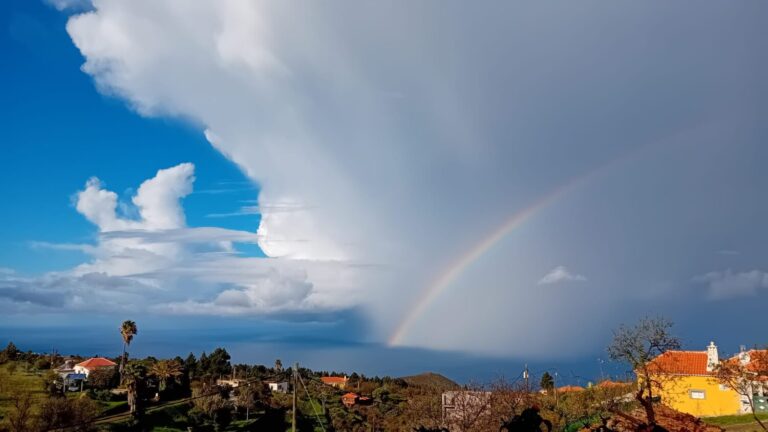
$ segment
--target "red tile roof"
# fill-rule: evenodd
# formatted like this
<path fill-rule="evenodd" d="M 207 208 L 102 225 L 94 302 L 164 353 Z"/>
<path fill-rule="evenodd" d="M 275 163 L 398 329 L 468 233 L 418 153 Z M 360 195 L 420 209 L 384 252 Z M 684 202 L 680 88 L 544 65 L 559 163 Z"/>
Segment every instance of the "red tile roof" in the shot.
<path fill-rule="evenodd" d="M 116 364 L 108 359 L 100 357 L 92 358 L 77 364 L 77 365 L 87 369 L 93 369 L 101 367 L 109 367 L 116 366 Z"/>
<path fill-rule="evenodd" d="M 358 398 L 358 395 L 356 393 L 350 392 L 343 395 L 342 398 Z"/>
<path fill-rule="evenodd" d="M 668 351 L 653 359 L 649 364 L 649 370 L 654 373 L 668 374 L 673 375 L 708 375 L 712 373 L 707 371 L 708 356 L 706 351 Z"/>

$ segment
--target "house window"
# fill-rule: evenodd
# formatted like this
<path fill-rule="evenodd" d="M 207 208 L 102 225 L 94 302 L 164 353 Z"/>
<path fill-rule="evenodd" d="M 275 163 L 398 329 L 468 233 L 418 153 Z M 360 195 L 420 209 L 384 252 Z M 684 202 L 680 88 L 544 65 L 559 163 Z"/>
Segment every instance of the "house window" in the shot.
<path fill-rule="evenodd" d="M 705 399 L 705 391 L 701 390 L 690 390 L 690 395 L 691 399 L 698 399 L 700 400 Z"/>

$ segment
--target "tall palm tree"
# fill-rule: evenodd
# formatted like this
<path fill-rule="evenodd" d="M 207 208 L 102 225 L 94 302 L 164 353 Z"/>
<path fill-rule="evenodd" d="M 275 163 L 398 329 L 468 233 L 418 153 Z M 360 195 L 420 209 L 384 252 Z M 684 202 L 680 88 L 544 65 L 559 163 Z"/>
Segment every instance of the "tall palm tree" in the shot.
<path fill-rule="evenodd" d="M 124 371 L 127 360 L 127 348 L 130 344 L 133 338 L 137 333 L 137 326 L 135 322 L 130 320 L 126 320 L 121 324 L 120 331 L 121 335 L 124 342 L 123 349 L 123 353 L 121 359 L 119 370 L 121 377 L 122 382 L 122 375 Z"/>
<path fill-rule="evenodd" d="M 177 360 L 159 360 L 150 367 L 150 374 L 158 378 L 159 382 L 159 391 L 163 392 L 166 388 L 168 380 L 176 377 L 182 375 L 182 366 Z"/>

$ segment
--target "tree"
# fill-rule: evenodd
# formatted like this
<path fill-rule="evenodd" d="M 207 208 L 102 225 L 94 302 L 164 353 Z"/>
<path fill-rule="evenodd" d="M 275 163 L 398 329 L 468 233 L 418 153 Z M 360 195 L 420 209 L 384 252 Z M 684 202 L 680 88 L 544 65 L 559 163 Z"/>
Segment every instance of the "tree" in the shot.
<path fill-rule="evenodd" d="M 18 391 L 13 393 L 10 397 L 11 408 L 8 413 L 6 419 L 10 432 L 24 432 L 29 431 L 33 416 L 33 402 L 31 392 L 24 392 Z"/>
<path fill-rule="evenodd" d="M 157 377 L 159 381 L 159 391 L 162 393 L 167 387 L 168 380 L 182 375 L 182 367 L 180 363 L 175 360 L 161 360 L 156 362 L 151 366 L 150 371 L 151 375 Z"/>
<path fill-rule="evenodd" d="M 48 357 L 47 356 L 45 357 L 41 357 L 37 359 L 34 363 L 34 365 L 35 369 L 40 370 L 46 370 L 51 368 L 51 363 Z"/>
<path fill-rule="evenodd" d="M 544 372 L 541 377 L 540 382 L 540 387 L 544 390 L 548 392 L 553 390 L 555 384 L 552 375 L 548 372 Z"/>
<path fill-rule="evenodd" d="M 113 368 L 106 367 L 108 368 L 98 368 L 89 373 L 87 380 L 89 387 L 96 389 L 108 389 L 116 387 L 119 383 L 119 379 L 118 372 Z"/>
<path fill-rule="evenodd" d="M 753 350 L 748 352 L 743 352 L 736 358 L 722 362 L 715 368 L 715 374 L 718 381 L 732 389 L 744 400 L 748 401 L 750 406 L 750 410 L 755 420 L 764 431 L 768 431 L 768 426 L 762 422 L 755 411 L 755 404 L 754 399 L 759 390 L 768 384 L 768 351 L 764 350 L 760 351 Z"/>
<path fill-rule="evenodd" d="M 661 370 L 650 366 L 653 359 L 669 350 L 679 349 L 680 345 L 679 339 L 670 334 L 673 323 L 663 318 L 646 318 L 640 320 L 636 325 L 629 327 L 622 325 L 614 333 L 613 341 L 608 348 L 608 352 L 612 360 L 627 363 L 635 372 L 638 377 L 639 385 L 634 397 L 645 410 L 648 425 L 652 427 L 657 424 L 653 405 L 654 389 L 661 386 L 660 380 L 670 377 Z"/>
<path fill-rule="evenodd" d="M 191 351 L 184 361 L 184 367 L 188 376 L 190 380 L 194 378 L 198 367 L 198 363 L 196 357 Z"/>
<path fill-rule="evenodd" d="M 60 394 L 64 386 L 64 381 L 62 377 L 58 374 L 52 370 L 48 370 L 43 374 L 41 378 L 42 389 L 50 395 Z"/>
<path fill-rule="evenodd" d="M 504 421 L 500 429 L 506 430 L 509 432 L 540 432 L 542 426 L 546 426 L 547 432 L 552 432 L 552 423 L 540 416 L 538 407 L 530 407 L 523 410 L 521 414 L 515 415 L 508 421 Z"/>
<path fill-rule="evenodd" d="M 246 419 L 249 419 L 250 415 L 250 411 L 257 407 L 257 400 L 258 396 L 257 387 L 258 384 L 239 386 L 236 390 L 236 395 L 235 404 L 237 408 L 241 408 L 246 410 Z"/>
<path fill-rule="evenodd" d="M 9 342 L 4 350 L 0 352 L 0 363 L 4 363 L 8 361 L 14 361 L 18 359 L 19 354 L 19 350 L 11 340 Z"/>
<path fill-rule="evenodd" d="M 281 372 L 283 369 L 282 361 L 280 359 L 276 359 L 275 362 L 274 368 L 277 372 Z"/>
<path fill-rule="evenodd" d="M 47 431 L 52 430 L 62 430 L 83 432 L 92 430 L 93 423 L 99 413 L 99 407 L 97 403 L 86 397 L 72 399 L 60 397 L 50 397 L 41 404 L 37 418 L 37 430 Z"/>
<path fill-rule="evenodd" d="M 496 426 L 498 418 L 492 415 L 492 392 L 486 390 L 480 386 L 471 385 L 462 390 L 447 392 L 443 393 L 443 398 L 451 408 L 444 411 L 444 421 L 446 426 L 451 430 L 462 432 L 467 432 L 483 430 L 489 430 L 491 423 Z"/>
<path fill-rule="evenodd" d="M 208 356 L 209 368 L 208 372 L 215 377 L 225 375 L 230 373 L 231 369 L 230 361 L 230 356 L 227 351 L 223 348 L 217 348 Z"/>
<path fill-rule="evenodd" d="M 216 386 L 203 386 L 193 389 L 192 396 L 193 405 L 196 410 L 200 412 L 206 417 L 212 420 L 217 430 L 226 427 L 231 421 L 231 406 L 222 389 Z"/>
<path fill-rule="evenodd" d="M 146 368 L 142 365 L 137 363 L 133 363 L 126 366 L 123 375 L 124 382 L 128 391 L 127 396 L 131 414 L 136 418 L 140 418 L 143 413 L 143 401 L 146 384 L 146 377 L 147 373 Z"/>
<path fill-rule="evenodd" d="M 127 360 L 127 348 L 130 344 L 134 337 L 137 333 L 137 326 L 135 322 L 130 320 L 125 320 L 122 324 L 120 328 L 120 332 L 124 343 L 123 348 L 123 353 L 121 359 L 119 370 L 121 377 L 122 382 L 122 376 Z"/>

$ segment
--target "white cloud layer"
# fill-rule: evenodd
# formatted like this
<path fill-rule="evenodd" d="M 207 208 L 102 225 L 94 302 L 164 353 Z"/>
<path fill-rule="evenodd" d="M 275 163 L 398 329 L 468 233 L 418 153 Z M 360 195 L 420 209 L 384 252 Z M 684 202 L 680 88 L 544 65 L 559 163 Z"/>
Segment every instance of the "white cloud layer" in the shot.
<path fill-rule="evenodd" d="M 132 200 L 139 218 L 133 219 L 118 215 L 118 195 L 104 188 L 98 178 L 91 178 L 76 196 L 75 208 L 99 228 L 98 245 L 33 242 L 33 247 L 63 250 L 76 250 L 90 255 L 92 259 L 67 272 L 50 273 L 41 277 L 22 277 L 10 272 L 0 272 L 0 298 L 18 310 L 19 305 L 26 310 L 53 308 L 66 310 L 115 311 L 152 311 L 160 313 L 235 315 L 257 315 L 300 312 L 311 313 L 340 310 L 355 305 L 355 295 L 343 279 L 353 272 L 345 262 L 311 262 L 243 257 L 236 255 L 236 243 L 258 244 L 262 237 L 255 233 L 212 227 L 187 227 L 181 199 L 193 191 L 194 165 L 185 163 L 171 168 L 159 170 L 154 177 L 142 183 Z M 320 286 L 310 282 L 309 274 Z M 336 282 L 329 284 L 331 274 Z"/>
<path fill-rule="evenodd" d="M 541 278 L 538 282 L 539 285 L 554 284 L 563 282 L 576 281 L 587 281 L 586 277 L 582 275 L 570 272 L 566 267 L 562 266 L 557 266 Z"/>

